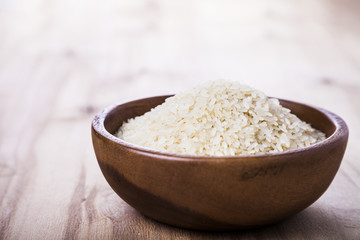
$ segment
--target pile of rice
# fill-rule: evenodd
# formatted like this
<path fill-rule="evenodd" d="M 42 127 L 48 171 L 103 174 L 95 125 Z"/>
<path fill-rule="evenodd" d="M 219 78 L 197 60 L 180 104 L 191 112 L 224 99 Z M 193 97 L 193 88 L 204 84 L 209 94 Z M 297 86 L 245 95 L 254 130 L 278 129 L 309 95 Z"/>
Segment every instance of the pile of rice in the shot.
<path fill-rule="evenodd" d="M 270 99 L 262 92 L 236 82 L 224 81 L 212 81 L 166 99 L 164 103 L 154 108 L 149 112 L 123 123 L 116 136 L 128 142 L 145 147 L 161 151 L 189 155 L 219 156 L 240 155 L 249 155 L 278 152 L 305 147 L 325 139 L 325 134 L 313 128 L 293 114 L 291 114 L 289 109 L 282 107 L 277 99 Z"/>

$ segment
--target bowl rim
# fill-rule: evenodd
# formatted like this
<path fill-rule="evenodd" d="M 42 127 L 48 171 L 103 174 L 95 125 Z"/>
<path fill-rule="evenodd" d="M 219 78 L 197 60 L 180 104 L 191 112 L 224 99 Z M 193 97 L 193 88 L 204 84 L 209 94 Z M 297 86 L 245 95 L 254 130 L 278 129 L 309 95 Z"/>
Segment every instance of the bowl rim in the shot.
<path fill-rule="evenodd" d="M 268 97 L 277 99 L 281 101 L 301 105 L 322 113 L 335 125 L 335 131 L 329 136 L 321 141 L 306 147 L 280 152 L 268 153 L 261 153 L 254 155 L 238 155 L 210 156 L 202 155 L 180 154 L 156 150 L 131 143 L 117 137 L 106 130 L 104 123 L 110 112 L 112 112 L 117 107 L 139 101 L 145 101 L 149 99 L 165 97 L 167 98 L 173 96 L 173 95 L 162 95 L 146 97 L 111 105 L 105 108 L 97 114 L 95 116 L 92 122 L 92 129 L 103 137 L 110 141 L 130 149 L 142 152 L 144 154 L 151 154 L 161 158 L 169 158 L 169 157 L 184 161 L 189 160 L 193 161 L 196 160 L 216 161 L 220 160 L 224 160 L 248 158 L 259 158 L 280 156 L 296 154 L 317 148 L 334 142 L 340 138 L 349 134 L 348 126 L 342 118 L 336 114 L 323 108 L 312 105 L 291 100 L 274 97 Z"/>

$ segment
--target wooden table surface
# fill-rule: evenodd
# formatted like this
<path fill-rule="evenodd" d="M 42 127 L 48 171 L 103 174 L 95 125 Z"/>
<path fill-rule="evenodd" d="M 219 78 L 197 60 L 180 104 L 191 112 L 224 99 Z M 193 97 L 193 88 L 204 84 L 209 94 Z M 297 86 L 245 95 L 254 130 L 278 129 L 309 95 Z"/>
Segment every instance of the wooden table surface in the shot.
<path fill-rule="evenodd" d="M 128 1 L 72 0 L 0 0 L 0 239 L 303 239 L 360 239 L 360 6 L 360 2 L 356 0 L 287 1 L 283 0 L 238 1 L 232 0 L 193 1 L 137 0 Z M 151 220 L 141 215 L 119 198 L 108 185 L 99 169 L 92 147 L 90 135 L 90 125 L 94 115 L 106 106 L 136 98 L 178 92 L 202 82 L 222 78 L 241 82 L 262 90 L 269 95 L 313 104 L 331 110 L 344 118 L 350 129 L 349 143 L 341 167 L 328 191 L 313 205 L 291 218 L 278 224 L 254 230 L 215 233 L 192 231 L 168 226 Z"/>

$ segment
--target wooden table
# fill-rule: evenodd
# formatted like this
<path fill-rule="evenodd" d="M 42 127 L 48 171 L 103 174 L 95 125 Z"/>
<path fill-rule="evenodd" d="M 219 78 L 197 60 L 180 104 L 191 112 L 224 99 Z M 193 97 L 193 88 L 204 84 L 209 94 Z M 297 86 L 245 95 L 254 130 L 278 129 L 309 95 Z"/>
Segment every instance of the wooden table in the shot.
<path fill-rule="evenodd" d="M 360 31 L 360 3 L 354 0 L 286 1 L 282 0 L 262 1 L 172 1 L 158 0 L 110 1 L 1 0 L 0 6 L 0 239 L 272 239 L 360 239 Z M 97 164 L 90 139 L 90 124 L 95 114 L 108 105 L 141 97 L 178 92 L 201 82 L 222 78 L 241 82 L 262 90 L 269 95 L 313 104 L 331 110 L 344 118 L 350 129 L 350 137 L 347 150 L 340 169 L 331 186 L 317 202 L 302 212 L 282 223 L 254 230 L 216 233 L 191 231 L 172 227 L 155 222 L 141 215 L 115 195 L 104 179 Z"/>

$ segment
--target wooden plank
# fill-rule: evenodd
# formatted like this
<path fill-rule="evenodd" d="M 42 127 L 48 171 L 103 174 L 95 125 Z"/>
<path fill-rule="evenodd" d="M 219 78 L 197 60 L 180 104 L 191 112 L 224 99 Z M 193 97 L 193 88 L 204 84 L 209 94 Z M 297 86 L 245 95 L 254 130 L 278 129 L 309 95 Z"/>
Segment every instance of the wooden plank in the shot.
<path fill-rule="evenodd" d="M 360 170 L 359 159 L 360 129 L 358 125 L 360 118 L 360 27 L 360 6 L 357 0 L 287 1 L 188 1 L 176 2 L 160 0 L 142 1 L 86 1 L 2 0 L 0 6 L 0 239 L 260 239 L 358 239 L 360 235 Z M 225 78 L 243 82 L 265 91 L 268 95 L 306 102 L 326 108 L 342 116 L 349 125 L 350 133 L 348 148 L 339 172 L 327 192 L 311 207 L 284 222 L 259 229 L 234 232 L 199 232 L 176 228 L 156 222 L 141 215 L 119 198 L 107 184 L 100 171 L 91 145 L 90 124 L 93 116 L 105 106 L 135 98 L 179 92 L 198 83 L 219 78 Z"/>

